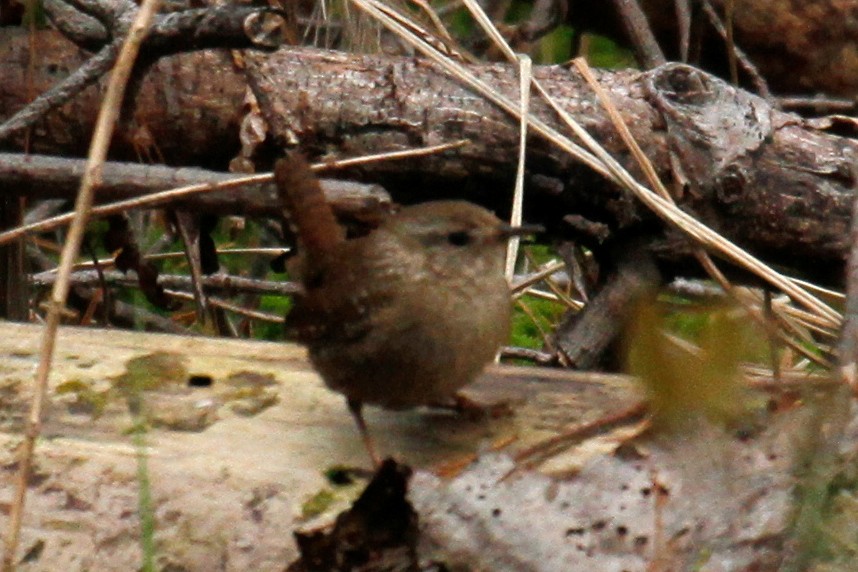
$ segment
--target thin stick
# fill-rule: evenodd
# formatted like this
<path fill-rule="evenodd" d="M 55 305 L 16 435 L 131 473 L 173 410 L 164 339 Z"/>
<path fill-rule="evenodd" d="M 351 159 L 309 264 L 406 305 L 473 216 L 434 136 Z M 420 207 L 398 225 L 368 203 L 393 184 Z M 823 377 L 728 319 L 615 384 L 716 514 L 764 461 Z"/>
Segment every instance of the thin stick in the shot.
<path fill-rule="evenodd" d="M 277 314 L 250 309 L 217 297 L 209 296 L 206 301 L 212 306 L 223 309 L 248 318 L 273 323 L 281 324 L 285 322 L 284 316 Z M 187 301 L 195 301 L 194 295 L 184 292 L 165 289 L 165 294 L 175 298 Z"/>
<path fill-rule="evenodd" d="M 394 160 L 411 158 L 434 154 L 448 150 L 457 149 L 466 146 L 471 141 L 464 139 L 446 143 L 419 148 L 385 152 L 351 158 L 332 160 L 311 165 L 311 169 L 315 171 L 344 168 L 358 165 L 362 165 L 389 160 Z"/>
<path fill-rule="evenodd" d="M 219 257 L 226 255 L 258 255 L 274 257 L 284 255 L 290 251 L 290 247 L 282 247 L 233 248 L 215 249 L 215 251 Z M 78 263 L 73 266 L 73 271 L 77 272 L 94 268 L 96 263 L 104 268 L 114 267 L 114 258 L 102 258 L 87 262 L 82 262 Z M 184 258 L 187 254 L 177 251 L 153 253 L 143 255 L 142 258 L 146 260 L 161 260 L 177 258 Z M 42 275 L 56 271 L 56 269 L 47 269 L 40 273 Z"/>
<path fill-rule="evenodd" d="M 666 59 L 650 26 L 647 18 L 639 3 L 635 0 L 613 0 L 613 6 L 627 35 L 631 40 L 637 61 L 645 69 L 652 69 L 665 63 Z"/>
<path fill-rule="evenodd" d="M 567 449 L 576 443 L 583 441 L 601 433 L 607 432 L 623 425 L 629 425 L 645 420 L 648 410 L 648 405 L 642 401 L 618 412 L 614 412 L 589 422 L 581 423 L 554 436 L 516 453 L 513 457 L 516 463 L 515 471 L 527 470 L 538 465 L 548 458 L 563 450 Z M 648 421 L 640 428 L 642 429 L 648 426 Z"/>
<path fill-rule="evenodd" d="M 730 55 L 731 59 L 741 64 L 746 73 L 750 76 L 759 95 L 776 106 L 778 103 L 772 95 L 765 78 L 762 76 L 748 57 L 733 41 L 732 37 L 723 23 L 709 0 L 703 0 L 702 4 L 703 10 L 712 25 L 728 46 L 728 52 Z M 735 64 L 731 60 L 731 66 Z M 733 80 L 735 85 L 737 80 Z"/>
<path fill-rule="evenodd" d="M 273 182 L 273 173 L 263 173 L 220 182 L 189 185 L 103 205 L 92 208 L 89 214 L 90 218 L 103 217 L 137 208 L 152 207 L 163 204 L 195 194 L 226 190 L 249 184 Z M 386 160 L 393 160 L 427 155 L 461 147 L 467 144 L 468 140 L 458 140 L 453 142 L 414 149 L 399 151 L 379 153 L 371 155 L 311 164 L 311 169 L 315 172 L 331 169 L 343 168 Z M 11 241 L 19 239 L 29 233 L 44 232 L 67 225 L 72 221 L 75 213 L 66 213 L 0 233 L 0 246 Z"/>
<path fill-rule="evenodd" d="M 260 294 L 282 296 L 291 296 L 302 291 L 300 286 L 294 282 L 278 280 L 266 280 L 219 273 L 202 277 L 202 284 L 207 290 L 232 293 Z M 192 290 L 191 277 L 181 275 L 159 274 L 157 284 L 163 288 L 187 291 Z M 139 281 L 119 271 L 104 271 L 104 279 L 108 285 L 117 285 L 125 287 L 139 287 Z M 98 275 L 92 270 L 79 270 L 71 274 L 70 279 L 75 285 L 93 286 L 99 284 Z M 36 274 L 30 277 L 30 283 L 36 287 L 52 286 L 57 279 L 54 269 Z"/>
<path fill-rule="evenodd" d="M 532 63 L 530 57 L 521 54 L 518 58 L 519 64 L 519 78 L 521 114 L 519 120 L 520 131 L 519 138 L 519 155 L 510 221 L 511 226 L 517 227 L 521 225 L 522 221 L 524 182 L 525 163 L 526 157 L 528 124 L 530 101 L 530 88 L 532 80 Z M 505 274 L 508 282 L 512 282 L 521 239 L 518 235 L 510 238 L 507 246 Z"/>
<path fill-rule="evenodd" d="M 423 11 L 432 23 L 436 30 L 441 36 L 442 40 L 450 46 L 455 46 L 456 42 L 434 9 L 430 6 L 426 0 L 410 0 L 412 4 L 416 5 Z"/>
<path fill-rule="evenodd" d="M 727 47 L 730 78 L 733 85 L 738 85 L 738 70 L 734 36 L 734 28 L 733 26 L 735 6 L 735 0 L 726 0 L 724 7 L 725 14 L 724 19 L 726 38 L 725 37 Z"/>
<path fill-rule="evenodd" d="M 513 284 L 511 288 L 516 297 L 526 294 L 526 290 L 535 284 L 561 270 L 565 267 L 565 263 L 561 261 L 555 261 L 546 264 L 544 267 L 533 273 L 527 275 L 519 281 Z"/>
<path fill-rule="evenodd" d="M 181 187 L 94 207 L 89 212 L 89 218 L 102 217 L 120 213 L 136 208 L 151 207 L 189 196 L 194 194 L 224 190 L 248 184 L 268 182 L 274 179 L 271 173 L 265 173 L 219 182 L 198 184 Z M 74 219 L 76 213 L 65 213 L 0 233 L 0 245 L 20 238 L 29 233 L 44 232 L 67 225 Z"/>
<path fill-rule="evenodd" d="M 40 433 L 43 409 L 60 316 L 68 294 L 71 269 L 79 252 L 94 194 L 94 190 L 99 182 L 101 167 L 105 161 L 112 133 L 120 111 L 125 89 L 141 44 L 161 0 L 144 0 L 131 26 L 110 77 L 95 128 L 87 164 L 76 201 L 74 216 L 62 253 L 57 278 L 52 293 L 40 350 L 40 359 L 36 373 L 34 393 L 24 439 L 19 455 L 18 478 L 10 512 L 5 551 L 2 564 L 4 572 L 14 572 L 16 567 L 15 560 L 19 540 L 28 483 L 31 475 L 35 442 Z"/>

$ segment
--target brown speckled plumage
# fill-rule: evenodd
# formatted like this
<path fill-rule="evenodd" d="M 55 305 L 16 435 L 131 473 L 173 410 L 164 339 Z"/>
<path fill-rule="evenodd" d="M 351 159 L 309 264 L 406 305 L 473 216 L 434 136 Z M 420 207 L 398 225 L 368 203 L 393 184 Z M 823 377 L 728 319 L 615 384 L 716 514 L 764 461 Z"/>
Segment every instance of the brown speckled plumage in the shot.
<path fill-rule="evenodd" d="M 510 310 L 509 290 L 503 275 L 503 256 L 507 235 L 500 220 L 483 208 L 458 200 L 422 204 L 404 209 L 367 236 L 342 243 L 341 248 L 304 263 L 314 277 L 288 317 L 288 326 L 294 330 L 298 340 L 308 346 L 311 359 L 328 385 L 350 399 L 391 408 L 405 408 L 444 400 L 474 378 L 508 337 Z M 452 244 L 450 237 L 455 241 L 465 240 L 467 244 Z"/>
<path fill-rule="evenodd" d="M 408 207 L 384 220 L 379 227 L 363 237 L 347 240 L 326 204 L 317 180 L 299 154 L 278 161 L 274 175 L 298 238 L 299 256 L 290 265 L 305 288 L 287 317 L 287 332 L 308 347 L 311 360 L 329 387 L 345 395 L 372 458 L 379 463 L 361 413 L 362 404 L 371 403 L 395 410 L 445 401 L 478 375 L 508 336 L 511 303 L 502 265 L 507 238 L 523 231 L 509 227 L 484 208 L 462 201 L 436 201 Z"/>

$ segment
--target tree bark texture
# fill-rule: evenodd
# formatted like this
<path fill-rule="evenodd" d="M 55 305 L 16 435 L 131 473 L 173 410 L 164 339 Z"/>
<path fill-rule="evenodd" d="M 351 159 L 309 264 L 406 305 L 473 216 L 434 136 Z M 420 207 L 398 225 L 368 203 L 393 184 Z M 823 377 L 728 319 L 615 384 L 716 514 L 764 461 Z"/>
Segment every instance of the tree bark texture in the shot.
<path fill-rule="evenodd" d="M 664 180 L 674 177 L 676 200 L 708 224 L 755 253 L 827 282 L 839 280 L 848 248 L 848 232 L 854 184 L 851 166 L 858 152 L 856 141 L 828 133 L 821 126 L 772 109 L 766 102 L 690 67 L 673 64 L 648 72 L 604 71 L 598 77 Z M 503 210 L 511 192 L 519 127 L 510 116 L 420 59 L 348 54 L 307 48 L 285 48 L 265 57 L 252 56 L 251 84 L 269 123 L 269 136 L 278 146 L 297 144 L 313 153 L 346 156 L 468 139 L 470 144 L 454 152 L 406 161 L 376 163 L 346 174 L 382 182 L 402 202 L 459 196 Z M 144 125 L 169 163 L 209 164 L 222 159 L 237 137 L 245 84 L 225 57 L 208 51 L 159 61 L 146 79 L 134 115 L 137 126 Z M 530 135 L 528 157 L 529 217 L 546 223 L 552 231 L 598 247 L 591 237 L 579 236 L 561 220 L 570 213 L 607 226 L 613 235 L 649 235 L 660 261 L 673 267 L 688 260 L 689 245 L 684 238 L 668 231 L 635 200 L 535 135 Z M 575 73 L 562 66 L 542 66 L 533 71 L 550 93 L 634 174 L 638 171 L 592 92 Z M 96 108 L 96 90 L 92 90 L 46 120 L 30 137 L 30 148 L 64 154 L 82 152 Z M 0 94 L 5 114 L 13 112 L 24 103 L 25 52 L 5 30 L 0 39 L 0 74 L 17 73 Z M 83 52 L 54 42 L 56 49 L 37 50 L 36 85 L 44 88 L 48 70 L 71 69 Z M 518 83 L 515 68 L 502 64 L 473 66 L 471 71 L 501 92 L 516 98 Z M 119 154 L 128 151 L 136 129 L 128 125 L 117 135 Z M 531 107 L 538 116 L 565 131 L 546 105 L 536 100 Z"/>
<path fill-rule="evenodd" d="M 163 159 L 173 165 L 223 166 L 240 148 L 238 133 L 245 90 L 242 74 L 234 66 L 227 51 L 206 50 L 164 58 L 154 65 L 140 86 L 131 117 L 125 116 L 115 133 L 111 148 L 111 157 L 138 160 Z M 0 28 L 0 116 L 5 120 L 36 96 L 54 85 L 77 69 L 91 54 L 79 48 L 52 30 L 36 31 L 32 40 L 35 49 L 31 50 L 26 31 L 15 28 Z M 77 157 L 85 156 L 100 103 L 105 82 L 103 78 L 97 85 L 87 88 L 67 104 L 52 112 L 30 132 L 0 143 L 0 150 L 19 150 Z"/>

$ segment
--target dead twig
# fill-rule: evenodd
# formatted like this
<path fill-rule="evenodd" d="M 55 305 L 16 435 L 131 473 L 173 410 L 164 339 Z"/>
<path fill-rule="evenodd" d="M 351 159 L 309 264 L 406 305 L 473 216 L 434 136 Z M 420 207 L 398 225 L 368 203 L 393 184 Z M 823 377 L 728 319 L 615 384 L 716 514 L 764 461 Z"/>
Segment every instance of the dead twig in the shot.
<path fill-rule="evenodd" d="M 649 25 L 646 15 L 636 0 L 613 0 L 614 6 L 621 20 L 626 33 L 631 40 L 637 60 L 644 69 L 651 69 L 663 64 L 667 61 Z"/>
<path fill-rule="evenodd" d="M 518 452 L 513 457 L 516 463 L 515 471 L 526 470 L 537 466 L 547 459 L 570 447 L 576 443 L 624 425 L 631 425 L 645 420 L 648 409 L 646 402 L 639 402 L 625 410 L 608 415 L 587 423 L 582 423 L 549 439 L 540 442 L 533 446 Z M 645 424 L 642 429 L 646 428 L 649 424 Z"/>
<path fill-rule="evenodd" d="M 42 415 L 61 312 L 65 305 L 69 289 L 69 280 L 72 266 L 80 250 L 95 189 L 99 180 L 101 166 L 105 160 L 114 127 L 118 119 L 127 83 L 140 47 L 159 4 L 159 0 L 144 0 L 125 39 L 110 78 L 99 114 L 89 153 L 88 166 L 77 198 L 73 220 L 64 246 L 51 298 L 40 350 L 40 358 L 35 377 L 34 392 L 25 435 L 19 454 L 18 478 L 10 511 L 2 567 L 5 572 L 14 572 L 16 565 L 16 556 L 28 485 L 31 476 L 35 443 L 41 431 Z"/>
<path fill-rule="evenodd" d="M 195 184 L 159 192 L 144 196 L 93 207 L 89 213 L 89 217 L 102 217 L 137 208 L 151 208 L 189 197 L 196 194 L 216 192 L 251 184 L 269 183 L 273 181 L 273 173 L 265 173 L 210 183 Z M 340 169 L 379 161 L 409 158 L 446 151 L 467 145 L 467 141 L 460 140 L 452 142 L 414 149 L 380 153 L 358 157 L 321 162 L 310 166 L 314 172 L 330 169 Z M 74 217 L 73 213 L 66 213 L 0 233 L 0 245 L 18 239 L 31 232 L 43 232 L 64 226 L 70 223 Z"/>
<path fill-rule="evenodd" d="M 709 0 L 703 0 L 702 4 L 704 12 L 715 30 L 722 38 L 728 46 L 728 53 L 733 66 L 737 61 L 750 77 L 759 95 L 774 105 L 776 102 L 773 98 L 771 92 L 765 79 L 759 72 L 755 66 L 741 49 L 733 43 L 732 32 L 726 28 Z M 731 67 L 731 75 L 734 73 Z M 734 84 L 738 83 L 734 80 Z"/>
<path fill-rule="evenodd" d="M 215 292 L 244 293 L 262 295 L 290 296 L 301 292 L 301 288 L 295 282 L 262 280 L 225 274 L 217 274 L 201 277 L 201 284 L 207 290 Z M 181 275 L 160 274 L 157 279 L 157 283 L 162 288 L 189 292 L 193 291 L 193 285 L 190 277 Z M 136 279 L 118 271 L 103 270 L 103 277 L 105 285 L 116 285 L 126 287 L 139 287 L 139 283 Z M 95 287 L 99 285 L 100 280 L 96 270 L 84 270 L 71 273 L 70 278 L 73 285 Z M 36 287 L 44 287 L 54 285 L 57 279 L 56 273 L 52 270 L 33 275 L 30 279 L 32 285 Z"/>

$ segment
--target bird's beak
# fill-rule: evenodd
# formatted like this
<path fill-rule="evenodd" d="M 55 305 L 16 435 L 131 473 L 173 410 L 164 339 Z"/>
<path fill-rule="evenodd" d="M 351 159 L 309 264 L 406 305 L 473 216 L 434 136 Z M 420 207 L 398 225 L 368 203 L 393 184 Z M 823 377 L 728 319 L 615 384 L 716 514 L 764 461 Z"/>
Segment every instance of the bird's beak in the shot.
<path fill-rule="evenodd" d="M 514 236 L 530 235 L 542 233 L 546 230 L 542 225 L 534 224 L 524 224 L 517 226 L 512 226 L 507 224 L 503 224 L 498 227 L 498 230 L 502 237 L 506 238 Z"/>

